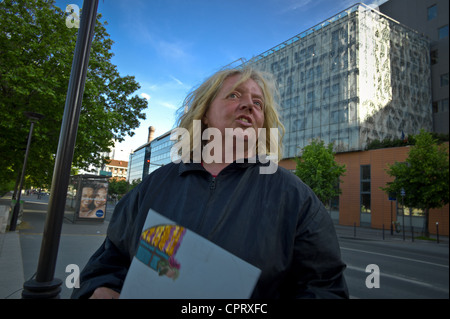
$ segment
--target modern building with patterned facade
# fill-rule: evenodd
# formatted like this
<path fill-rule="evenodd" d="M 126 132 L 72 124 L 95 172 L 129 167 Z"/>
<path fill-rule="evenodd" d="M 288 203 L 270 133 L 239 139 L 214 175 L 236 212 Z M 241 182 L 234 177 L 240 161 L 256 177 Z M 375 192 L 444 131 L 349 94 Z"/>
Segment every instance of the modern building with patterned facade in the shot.
<path fill-rule="evenodd" d="M 449 0 L 390 0 L 379 6 L 381 12 L 429 37 L 431 42 L 430 49 L 431 76 L 432 88 L 432 97 L 433 131 L 442 134 L 449 134 Z"/>
<path fill-rule="evenodd" d="M 348 9 L 269 50 L 251 59 L 248 63 L 262 70 L 271 72 L 276 76 L 281 94 L 282 120 L 286 129 L 283 158 L 292 158 L 298 155 L 300 150 L 315 138 L 319 138 L 327 144 L 333 142 L 336 152 L 361 151 L 373 139 L 398 138 L 403 134 L 417 134 L 421 128 L 432 131 L 430 60 L 428 39 L 417 32 L 362 4 L 358 4 Z"/>

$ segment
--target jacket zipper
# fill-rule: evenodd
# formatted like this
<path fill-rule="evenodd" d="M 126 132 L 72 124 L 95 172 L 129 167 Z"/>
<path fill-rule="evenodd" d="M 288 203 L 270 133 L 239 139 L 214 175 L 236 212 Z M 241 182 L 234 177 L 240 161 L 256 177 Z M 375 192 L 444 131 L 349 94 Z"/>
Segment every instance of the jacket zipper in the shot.
<path fill-rule="evenodd" d="M 216 186 L 216 177 L 212 176 L 211 178 L 212 178 L 210 182 L 209 183 L 210 194 L 208 196 L 208 201 L 207 201 L 205 206 L 203 209 L 202 215 L 199 226 L 199 230 L 201 230 L 203 227 L 205 220 L 206 216 L 205 215 L 206 206 L 207 208 L 210 198 L 211 200 L 212 192 L 215 190 Z"/>
<path fill-rule="evenodd" d="M 216 177 L 212 177 L 212 179 L 210 183 L 210 190 L 214 190 L 216 186 Z"/>

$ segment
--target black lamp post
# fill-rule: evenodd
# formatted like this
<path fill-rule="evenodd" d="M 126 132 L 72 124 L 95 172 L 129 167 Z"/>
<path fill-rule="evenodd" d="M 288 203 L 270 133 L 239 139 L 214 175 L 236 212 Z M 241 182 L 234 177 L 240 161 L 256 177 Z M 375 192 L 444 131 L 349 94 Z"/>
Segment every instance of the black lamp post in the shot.
<path fill-rule="evenodd" d="M 23 286 L 22 298 L 29 299 L 59 298 L 62 280 L 54 277 L 57 256 L 61 232 L 68 186 L 69 182 L 71 165 L 73 158 L 82 99 L 86 77 L 91 45 L 94 33 L 98 4 L 98 0 L 85 0 L 81 17 L 70 78 L 67 92 L 66 101 L 54 169 L 50 197 L 37 270 L 35 278 L 26 281 Z"/>
<path fill-rule="evenodd" d="M 38 113 L 32 112 L 23 112 L 28 118 L 30 120 L 31 124 L 28 137 L 27 145 L 22 169 L 20 182 L 16 201 L 11 219 L 10 226 L 10 231 L 15 231 L 16 229 L 20 207 L 20 200 L 26 168 L 29 151 L 30 148 L 34 124 L 44 117 L 44 115 Z"/>

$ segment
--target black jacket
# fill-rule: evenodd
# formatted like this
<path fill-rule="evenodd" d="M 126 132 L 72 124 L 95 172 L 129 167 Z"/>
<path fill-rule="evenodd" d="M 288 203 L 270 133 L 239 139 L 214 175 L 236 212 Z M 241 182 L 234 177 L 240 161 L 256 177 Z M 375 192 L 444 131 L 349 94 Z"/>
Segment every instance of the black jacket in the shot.
<path fill-rule="evenodd" d="M 74 290 L 72 298 L 89 297 L 97 287 L 104 286 L 120 291 L 130 264 L 138 246 L 138 242 L 149 208 L 215 243 L 235 255 L 261 269 L 261 275 L 251 298 L 349 298 L 343 273 L 345 266 L 340 257 L 340 251 L 334 227 L 327 211 L 312 191 L 295 175 L 279 166 L 275 174 L 260 174 L 261 163 L 232 163 L 215 178 L 199 164 L 170 163 L 149 175 L 117 204 L 108 228 L 107 236 L 103 244 L 88 262 L 80 277 L 80 288 Z"/>

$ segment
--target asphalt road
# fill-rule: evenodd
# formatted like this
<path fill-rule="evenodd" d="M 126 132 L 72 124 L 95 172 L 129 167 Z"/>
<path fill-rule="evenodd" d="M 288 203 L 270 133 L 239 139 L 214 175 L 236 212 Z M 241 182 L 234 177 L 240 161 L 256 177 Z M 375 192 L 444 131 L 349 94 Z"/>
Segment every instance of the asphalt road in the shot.
<path fill-rule="evenodd" d="M 388 241 L 374 240 L 364 240 L 340 238 L 341 251 L 344 261 L 348 264 L 345 274 L 351 297 L 361 299 L 449 299 L 449 254 L 448 245 L 440 245 L 433 242 Z"/>
<path fill-rule="evenodd" d="M 356 239 L 341 236 L 339 239 L 343 258 L 347 265 L 346 276 L 351 298 L 362 299 L 449 299 L 449 251 L 448 244 L 437 244 L 433 242 L 392 240 L 388 241 Z M 69 298 L 71 293 L 65 282 L 71 272 L 65 268 L 69 265 L 75 265 L 82 269 L 89 258 L 101 244 L 104 240 L 112 209 L 111 205 L 107 209 L 106 219 L 104 223 L 72 222 L 69 217 L 64 219 L 59 247 L 55 276 L 63 281 L 62 289 L 60 297 L 64 299 Z M 25 279 L 29 279 L 36 271 L 38 262 L 47 206 L 46 199 L 40 201 L 34 200 L 25 204 L 24 213 L 24 223 L 21 228 L 20 235 Z M 379 269 L 379 277 L 374 271 L 374 267 Z M 372 265 L 370 269 L 366 271 L 367 265 Z"/>

